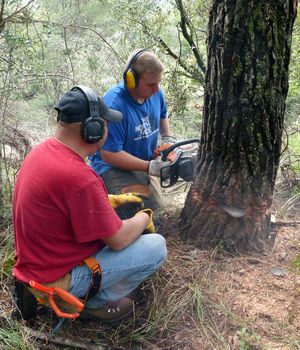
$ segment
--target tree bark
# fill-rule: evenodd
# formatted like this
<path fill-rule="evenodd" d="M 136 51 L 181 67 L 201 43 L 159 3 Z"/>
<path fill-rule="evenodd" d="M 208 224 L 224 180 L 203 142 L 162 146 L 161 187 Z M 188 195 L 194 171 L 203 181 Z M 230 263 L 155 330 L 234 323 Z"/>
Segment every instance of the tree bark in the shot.
<path fill-rule="evenodd" d="M 264 249 L 266 245 L 272 243 L 274 238 L 270 233 L 270 212 L 276 175 L 279 164 L 285 107 L 285 102 L 288 90 L 288 71 L 291 49 L 291 35 L 297 8 L 297 1 L 287 0 L 250 1 L 246 0 L 213 0 L 210 13 L 208 37 L 208 65 L 206 73 L 204 110 L 201 139 L 195 181 L 188 194 L 186 202 L 180 217 L 180 230 L 181 238 L 194 243 L 197 247 L 202 248 L 221 246 L 228 251 L 241 252 Z"/>

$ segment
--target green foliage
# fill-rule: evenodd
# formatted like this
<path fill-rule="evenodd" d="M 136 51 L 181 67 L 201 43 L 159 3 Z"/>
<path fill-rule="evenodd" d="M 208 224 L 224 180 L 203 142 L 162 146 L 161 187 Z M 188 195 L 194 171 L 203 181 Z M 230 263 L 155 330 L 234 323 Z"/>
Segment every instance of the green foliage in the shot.
<path fill-rule="evenodd" d="M 298 15 L 297 17 L 294 26 L 292 41 L 292 45 L 291 60 L 289 68 L 289 90 L 286 102 L 286 107 L 285 122 L 287 126 L 291 126 L 294 123 L 298 121 L 299 124 L 300 97 L 300 68 L 299 64 L 300 56 L 300 19 Z"/>
<path fill-rule="evenodd" d="M 294 268 L 296 273 L 300 275 L 300 253 L 298 253 L 295 259 L 291 261 L 291 264 L 293 268 Z"/>
<path fill-rule="evenodd" d="M 175 117 L 171 119 L 171 124 L 172 130 L 178 139 L 199 138 L 200 138 L 201 124 L 202 117 L 202 113 L 199 109 L 198 111 L 195 107 L 195 110 L 191 109 L 186 111 L 184 115 L 173 116 Z"/>
<path fill-rule="evenodd" d="M 291 61 L 289 71 L 289 77 L 290 75 L 289 84 L 289 94 L 292 96 L 298 94 L 299 96 L 300 88 L 300 78 L 299 80 L 300 72 L 299 62 L 300 58 L 300 19 L 298 15 L 297 17 L 294 26 L 292 40 L 292 44 Z"/>
<path fill-rule="evenodd" d="M 300 189 L 299 190 L 300 185 L 299 181 L 300 175 L 300 140 L 299 125 L 300 120 L 296 121 L 288 127 L 288 136 L 286 136 L 285 144 L 285 150 L 282 156 L 281 161 L 281 170 L 282 174 L 286 180 L 290 183 L 291 194 L 294 195 L 298 194 Z"/>
<path fill-rule="evenodd" d="M 287 97 L 286 104 L 285 123 L 288 127 L 296 123 L 299 117 L 300 103 L 300 88 L 299 86 L 299 91 L 293 91 L 290 89 Z"/>
<path fill-rule="evenodd" d="M 293 148 L 294 153 L 300 155 L 300 133 L 296 132 L 295 132 L 289 136 L 289 146 L 292 150 Z"/>
<path fill-rule="evenodd" d="M 254 350 L 261 349 L 260 343 L 261 339 L 261 338 L 256 332 L 245 327 L 243 327 L 240 331 L 236 332 L 239 338 L 239 350 Z"/>

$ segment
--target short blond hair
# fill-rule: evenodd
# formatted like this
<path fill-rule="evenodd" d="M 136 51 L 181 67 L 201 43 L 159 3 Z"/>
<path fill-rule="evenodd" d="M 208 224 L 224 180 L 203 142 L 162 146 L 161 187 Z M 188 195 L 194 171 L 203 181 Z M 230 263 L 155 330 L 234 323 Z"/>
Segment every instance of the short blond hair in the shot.
<path fill-rule="evenodd" d="M 153 52 L 146 50 L 139 54 L 138 56 L 130 66 L 136 73 L 140 75 L 145 72 L 150 73 L 159 74 L 163 73 L 164 69 L 162 62 L 159 59 Z M 127 66 L 135 55 L 143 49 L 138 49 L 140 50 L 135 50 L 130 56 L 127 63 Z"/>

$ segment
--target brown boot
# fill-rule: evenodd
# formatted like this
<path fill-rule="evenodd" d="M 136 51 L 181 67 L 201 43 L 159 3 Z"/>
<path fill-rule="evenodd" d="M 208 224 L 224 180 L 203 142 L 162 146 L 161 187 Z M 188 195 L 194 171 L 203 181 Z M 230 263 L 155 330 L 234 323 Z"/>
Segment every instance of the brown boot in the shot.
<path fill-rule="evenodd" d="M 103 307 L 96 309 L 85 308 L 81 313 L 80 316 L 81 319 L 99 320 L 107 323 L 118 322 L 122 320 L 133 313 L 134 301 L 127 297 L 123 297 L 123 298 L 119 300 L 114 302 L 110 302 L 106 303 Z"/>

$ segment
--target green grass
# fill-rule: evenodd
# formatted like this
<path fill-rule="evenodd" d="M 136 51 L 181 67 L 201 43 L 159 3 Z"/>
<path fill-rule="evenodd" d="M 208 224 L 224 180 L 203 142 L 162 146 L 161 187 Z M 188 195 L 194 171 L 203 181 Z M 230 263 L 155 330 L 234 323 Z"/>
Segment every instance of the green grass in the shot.
<path fill-rule="evenodd" d="M 22 335 L 18 330 L 14 329 L 0 329 L 0 349 L 11 350 L 16 350 L 16 349 L 20 350 L 24 350 L 33 349 L 24 343 L 24 339 Z"/>
<path fill-rule="evenodd" d="M 0 259 L 2 260 L 0 274 L 0 279 L 3 279 L 3 277 L 6 277 L 11 275 L 12 268 L 14 263 L 14 253 L 10 251 L 3 251 L 5 252 L 0 252 Z"/>
<path fill-rule="evenodd" d="M 3 280 L 11 275 L 12 268 L 14 263 L 14 251 L 13 244 L 14 246 L 13 234 L 13 230 L 12 225 L 9 225 L 7 229 L 3 231 L 3 232 L 0 236 L 0 262 L 1 260 L 0 269 L 0 281 L 2 282 Z"/>
<path fill-rule="evenodd" d="M 239 337 L 239 342 L 240 342 L 239 346 L 239 350 L 251 350 L 262 349 L 261 344 L 261 337 L 253 330 L 245 327 L 243 328 L 237 332 L 237 336 Z"/>
<path fill-rule="evenodd" d="M 295 271 L 295 273 L 299 274 L 300 276 L 300 253 L 298 253 L 295 259 L 291 261 L 291 264 Z"/>
<path fill-rule="evenodd" d="M 294 350 L 300 350 L 300 339 L 294 341 L 289 345 L 289 349 Z"/>

